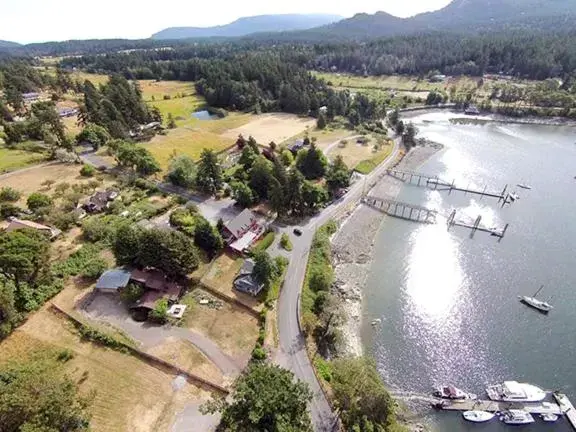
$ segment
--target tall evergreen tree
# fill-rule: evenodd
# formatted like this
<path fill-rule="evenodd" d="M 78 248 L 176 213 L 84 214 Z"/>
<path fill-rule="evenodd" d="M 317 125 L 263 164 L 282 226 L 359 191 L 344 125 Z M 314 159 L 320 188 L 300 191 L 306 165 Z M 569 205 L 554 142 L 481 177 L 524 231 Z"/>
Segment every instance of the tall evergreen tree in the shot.
<path fill-rule="evenodd" d="M 222 188 L 223 178 L 221 166 L 218 157 L 214 151 L 209 149 L 204 149 L 201 154 L 198 164 L 198 168 L 196 180 L 196 183 L 199 189 L 204 192 L 213 195 Z"/>

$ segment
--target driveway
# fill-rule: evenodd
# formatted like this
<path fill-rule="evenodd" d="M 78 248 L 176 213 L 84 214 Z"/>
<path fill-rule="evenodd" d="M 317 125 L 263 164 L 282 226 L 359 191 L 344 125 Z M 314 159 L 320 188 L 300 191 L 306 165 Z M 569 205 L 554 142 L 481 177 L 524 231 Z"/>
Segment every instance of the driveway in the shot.
<path fill-rule="evenodd" d="M 219 414 L 209 415 L 203 415 L 199 410 L 201 403 L 187 404 L 183 411 L 177 415 L 172 427 L 171 432 L 211 432 L 215 431 L 220 421 L 221 416 Z"/>
<path fill-rule="evenodd" d="M 129 336 L 142 344 L 145 349 L 161 344 L 168 338 L 173 337 L 189 341 L 222 371 L 223 375 L 234 378 L 240 374 L 241 368 L 231 357 L 226 354 L 211 340 L 200 334 L 188 329 L 177 327 L 169 327 L 153 325 L 148 323 L 142 323 L 134 321 L 126 309 L 125 305 L 116 296 L 99 293 L 85 309 L 84 312 L 89 318 L 108 323 L 122 330 Z"/>

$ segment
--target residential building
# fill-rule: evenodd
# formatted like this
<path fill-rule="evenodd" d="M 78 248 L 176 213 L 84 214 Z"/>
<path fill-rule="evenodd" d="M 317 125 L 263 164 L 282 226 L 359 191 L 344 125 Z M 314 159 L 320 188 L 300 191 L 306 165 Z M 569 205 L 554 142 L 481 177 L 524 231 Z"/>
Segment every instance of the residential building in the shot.
<path fill-rule="evenodd" d="M 249 294 L 253 296 L 258 296 L 263 289 L 263 285 L 255 281 L 252 275 L 255 263 L 252 259 L 247 259 L 244 263 L 238 275 L 235 279 L 233 283 L 235 289 L 242 292 Z"/>
<path fill-rule="evenodd" d="M 20 229 L 25 229 L 27 228 L 36 230 L 42 232 L 46 233 L 50 239 L 54 239 L 61 234 L 61 230 L 43 225 L 32 221 L 18 219 L 16 218 L 11 218 L 9 224 L 6 228 L 6 231 L 9 232 Z"/>
<path fill-rule="evenodd" d="M 245 209 L 237 216 L 224 224 L 224 231 L 223 235 L 226 242 L 233 251 L 241 253 L 247 249 L 266 232 L 266 225 L 260 222 L 256 216 L 252 211 Z"/>
<path fill-rule="evenodd" d="M 101 275 L 96 284 L 95 289 L 103 293 L 110 293 L 114 294 L 118 293 L 121 289 L 125 288 L 129 284 L 131 277 L 131 271 L 121 268 L 106 271 Z"/>
<path fill-rule="evenodd" d="M 89 198 L 88 202 L 82 206 L 88 213 L 98 213 L 103 211 L 109 206 L 110 202 L 114 201 L 119 195 L 117 191 L 112 190 L 103 191 L 97 192 Z"/>

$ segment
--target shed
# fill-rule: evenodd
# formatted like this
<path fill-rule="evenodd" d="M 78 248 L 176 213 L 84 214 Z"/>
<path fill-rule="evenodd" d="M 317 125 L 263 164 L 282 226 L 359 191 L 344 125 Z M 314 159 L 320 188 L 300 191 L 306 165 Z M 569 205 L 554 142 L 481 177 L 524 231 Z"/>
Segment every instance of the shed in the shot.
<path fill-rule="evenodd" d="M 96 290 L 105 293 L 116 293 L 127 286 L 130 280 L 131 276 L 131 272 L 124 269 L 113 269 L 105 272 L 101 275 L 96 284 Z"/>

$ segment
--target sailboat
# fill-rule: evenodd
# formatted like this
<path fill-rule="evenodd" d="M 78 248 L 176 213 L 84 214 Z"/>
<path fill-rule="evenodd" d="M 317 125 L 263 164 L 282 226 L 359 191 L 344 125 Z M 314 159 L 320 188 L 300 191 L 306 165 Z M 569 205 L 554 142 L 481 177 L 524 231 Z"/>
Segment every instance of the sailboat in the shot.
<path fill-rule="evenodd" d="M 544 287 L 543 284 L 533 296 L 519 296 L 520 301 L 527 305 L 540 311 L 540 312 L 547 313 L 554 307 L 546 302 L 537 299 L 536 297 Z"/>

